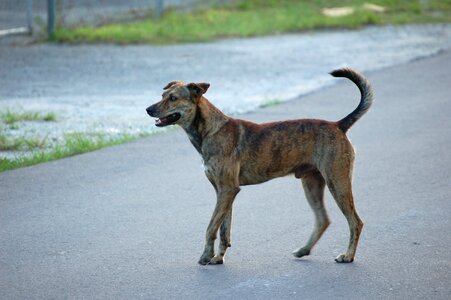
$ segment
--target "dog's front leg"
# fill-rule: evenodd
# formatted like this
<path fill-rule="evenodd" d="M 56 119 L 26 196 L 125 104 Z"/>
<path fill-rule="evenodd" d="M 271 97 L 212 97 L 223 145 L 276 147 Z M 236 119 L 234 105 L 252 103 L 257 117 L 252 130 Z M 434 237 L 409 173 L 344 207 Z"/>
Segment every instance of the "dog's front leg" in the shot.
<path fill-rule="evenodd" d="M 225 254 L 225 250 L 223 245 L 220 246 L 220 252 L 218 256 L 214 257 L 214 244 L 217 234 L 219 227 L 230 214 L 231 217 L 233 202 L 237 193 L 240 191 L 239 187 L 221 188 L 220 186 L 217 191 L 217 201 L 216 206 L 206 232 L 206 242 L 203 254 L 200 258 L 199 264 L 205 265 L 210 263 L 215 264 L 221 264 L 223 261 L 223 255 Z M 227 225 L 230 227 L 230 224 Z"/>
<path fill-rule="evenodd" d="M 218 252 L 215 256 L 211 259 L 210 264 L 221 264 L 223 263 L 225 254 L 227 250 L 227 248 L 231 247 L 230 237 L 231 229 L 232 213 L 232 209 L 231 207 L 229 211 L 226 215 L 221 225 L 219 230 L 220 234 L 220 240 Z"/>

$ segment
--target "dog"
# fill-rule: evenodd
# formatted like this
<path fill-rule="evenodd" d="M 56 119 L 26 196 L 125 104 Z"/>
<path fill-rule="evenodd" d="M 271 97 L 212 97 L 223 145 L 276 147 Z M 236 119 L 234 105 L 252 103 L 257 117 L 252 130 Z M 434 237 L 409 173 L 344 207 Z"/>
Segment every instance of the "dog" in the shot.
<path fill-rule="evenodd" d="M 183 128 L 195 148 L 202 156 L 206 176 L 216 190 L 217 202 L 206 232 L 206 241 L 204 251 L 199 260 L 199 265 L 222 264 L 227 248 L 231 246 L 230 239 L 233 201 L 240 190 L 240 186 L 259 184 L 274 178 L 293 174 L 296 178 L 301 179 L 306 198 L 315 215 L 315 228 L 306 244 L 292 253 L 297 258 L 309 255 L 313 247 L 330 224 L 324 205 L 324 191 L 326 185 L 348 222 L 350 233 L 350 238 L 347 251 L 337 256 L 334 261 L 341 263 L 349 263 L 353 261 L 363 224 L 355 209 L 352 190 L 352 176 L 355 153 L 353 146 L 346 136 L 347 130 L 369 110 L 373 100 L 373 93 L 370 83 L 362 74 L 350 68 L 342 68 L 329 73 L 335 77 L 344 77 L 354 82 L 360 90 L 361 98 L 357 108 L 344 118 L 336 122 L 313 119 L 301 119 L 259 124 L 230 117 L 224 114 L 204 97 L 210 85 L 206 83 L 192 83 L 186 84 L 180 81 L 173 81 L 165 86 L 161 101 L 149 106 L 146 110 L 149 116 L 156 118 L 156 126 L 161 127 L 177 124 Z M 219 249 L 215 256 L 214 245 L 219 229 L 220 235 Z"/>

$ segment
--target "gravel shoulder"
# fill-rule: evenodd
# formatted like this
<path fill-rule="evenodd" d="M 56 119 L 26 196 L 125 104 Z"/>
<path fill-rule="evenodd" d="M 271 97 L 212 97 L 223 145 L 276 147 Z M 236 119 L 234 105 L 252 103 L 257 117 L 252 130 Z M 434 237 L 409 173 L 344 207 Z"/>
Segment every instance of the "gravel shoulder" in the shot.
<path fill-rule="evenodd" d="M 61 141 L 65 133 L 96 133 L 114 136 L 125 134 L 136 136 L 150 133 L 156 129 L 149 124 L 144 108 L 161 97 L 162 87 L 172 80 L 199 81 L 212 83 L 208 95 L 216 105 L 230 113 L 238 114 L 254 110 L 266 102 L 290 100 L 335 83 L 327 73 L 339 67 L 351 66 L 363 72 L 367 72 L 429 56 L 451 48 L 451 25 L 409 25 L 405 26 L 368 27 L 360 30 L 312 32 L 246 39 L 232 39 L 212 43 L 165 46 L 134 45 L 130 46 L 96 45 L 73 46 L 50 44 L 23 46 L 0 45 L 0 111 L 20 108 L 27 111 L 54 112 L 58 122 L 23 122 L 12 128 L 0 125 L 1 129 L 8 137 L 37 136 L 47 139 L 53 145 Z"/>

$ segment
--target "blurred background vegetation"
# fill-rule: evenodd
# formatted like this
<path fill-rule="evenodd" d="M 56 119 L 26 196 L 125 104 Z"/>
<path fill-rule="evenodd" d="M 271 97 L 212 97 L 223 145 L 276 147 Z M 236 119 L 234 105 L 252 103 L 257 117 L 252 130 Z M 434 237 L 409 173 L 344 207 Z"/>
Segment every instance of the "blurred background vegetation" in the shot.
<path fill-rule="evenodd" d="M 53 39 L 58 42 L 82 43 L 116 43 L 121 44 L 138 43 L 164 44 L 209 41 L 222 38 L 235 37 L 246 37 L 320 29 L 347 28 L 356 28 L 367 25 L 375 25 L 417 23 L 449 23 L 451 19 L 451 0 L 314 0 L 268 0 L 210 1 L 198 1 L 191 7 L 164 7 L 163 11 L 156 16 L 153 6 L 144 14 L 143 9 L 139 10 L 134 21 L 106 22 L 100 25 L 90 25 L 66 26 L 61 18 Z"/>

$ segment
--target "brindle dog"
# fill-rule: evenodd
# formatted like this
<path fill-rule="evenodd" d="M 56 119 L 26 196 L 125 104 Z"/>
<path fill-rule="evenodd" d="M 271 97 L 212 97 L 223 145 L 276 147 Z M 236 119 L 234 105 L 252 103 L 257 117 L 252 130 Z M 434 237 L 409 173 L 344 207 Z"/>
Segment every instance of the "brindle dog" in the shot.
<path fill-rule="evenodd" d="M 226 116 L 203 96 L 209 87 L 209 83 L 188 83 L 174 81 L 165 86 L 161 101 L 150 106 L 146 110 L 149 115 L 158 118 L 155 125 L 160 127 L 177 124 L 185 130 L 190 140 L 203 159 L 206 175 L 216 191 L 217 197 L 216 206 L 206 232 L 206 245 L 199 261 L 201 265 L 212 264 L 222 264 L 227 248 L 231 246 L 230 237 L 233 202 L 241 186 L 261 183 L 274 178 L 292 174 L 301 179 L 307 200 L 315 215 L 316 225 L 307 243 L 293 252 L 295 257 L 307 256 L 330 223 L 324 205 L 324 190 L 326 184 L 348 222 L 350 231 L 350 239 L 347 251 L 334 259 L 338 262 L 348 263 L 353 261 L 363 224 L 355 209 L 351 184 L 354 158 L 354 150 L 345 133 L 359 118 L 369 110 L 373 97 L 371 86 L 365 77 L 353 69 L 346 68 L 333 71 L 331 75 L 335 77 L 346 77 L 355 83 L 361 92 L 361 100 L 356 109 L 340 121 L 334 122 L 312 119 L 301 119 L 259 124 Z M 215 256 L 214 243 L 219 229 L 220 233 L 219 251 Z"/>

